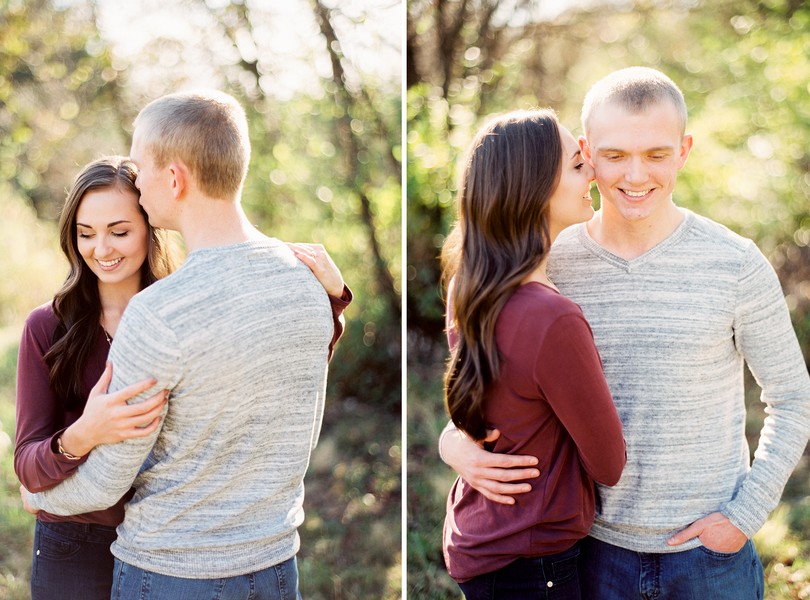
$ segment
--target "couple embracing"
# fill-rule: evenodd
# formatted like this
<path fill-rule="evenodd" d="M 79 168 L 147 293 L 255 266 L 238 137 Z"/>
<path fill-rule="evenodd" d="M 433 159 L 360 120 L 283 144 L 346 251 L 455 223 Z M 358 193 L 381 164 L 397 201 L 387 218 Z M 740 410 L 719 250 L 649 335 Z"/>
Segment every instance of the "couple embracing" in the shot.
<path fill-rule="evenodd" d="M 577 142 L 549 111 L 509 113 L 485 126 L 473 142 L 459 185 L 459 220 L 443 251 L 448 292 L 448 336 L 452 351 L 445 381 L 445 401 L 452 420 L 440 438 L 440 454 L 459 474 L 448 499 L 443 543 L 447 568 L 468 598 L 673 599 L 762 599 L 764 571 L 751 539 L 766 520 L 805 447 L 810 429 L 810 382 L 777 277 L 757 246 L 718 224 L 676 205 L 673 198 L 676 180 L 692 148 L 684 99 L 676 85 L 658 70 L 636 67 L 617 71 L 593 85 L 582 108 L 583 137 Z M 768 412 L 752 464 L 745 435 L 744 362 L 759 381 Z M 597 213 L 590 208 L 589 185 L 595 178 L 602 203 Z"/>
<path fill-rule="evenodd" d="M 287 244 L 261 234 L 248 220 L 239 203 L 250 156 L 247 119 L 236 99 L 219 92 L 170 94 L 147 105 L 136 118 L 130 157 L 105 157 L 85 166 L 70 189 L 60 220 L 61 246 L 70 263 L 70 274 L 53 301 L 35 310 L 27 320 L 19 350 L 15 463 L 26 508 L 37 513 L 31 583 L 33 599 L 142 599 L 255 598 L 293 600 L 300 597 L 295 556 L 300 543 L 296 530 L 303 520 L 303 478 L 322 423 L 327 362 L 343 329 L 341 313 L 352 298 L 337 268 L 320 246 Z M 188 255 L 175 271 L 163 228 L 180 232 Z"/>

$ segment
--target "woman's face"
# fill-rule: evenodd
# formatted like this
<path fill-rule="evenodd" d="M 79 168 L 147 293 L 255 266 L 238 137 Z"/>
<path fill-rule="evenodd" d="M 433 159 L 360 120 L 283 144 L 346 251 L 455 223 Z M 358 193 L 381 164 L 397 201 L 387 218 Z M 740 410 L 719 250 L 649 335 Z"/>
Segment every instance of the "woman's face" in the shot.
<path fill-rule="evenodd" d="M 139 209 L 138 196 L 132 192 L 115 188 L 107 188 L 88 192 L 81 201 L 76 214 L 76 230 L 78 250 L 87 265 L 99 280 L 99 284 L 140 286 L 140 269 L 147 256 L 147 224 Z"/>
<path fill-rule="evenodd" d="M 559 125 L 563 153 L 560 180 L 550 199 L 549 210 L 549 230 L 555 236 L 562 230 L 571 225 L 589 220 L 595 214 L 591 204 L 590 185 L 594 178 L 594 170 L 582 157 L 578 143 L 570 132 L 564 126 Z"/>

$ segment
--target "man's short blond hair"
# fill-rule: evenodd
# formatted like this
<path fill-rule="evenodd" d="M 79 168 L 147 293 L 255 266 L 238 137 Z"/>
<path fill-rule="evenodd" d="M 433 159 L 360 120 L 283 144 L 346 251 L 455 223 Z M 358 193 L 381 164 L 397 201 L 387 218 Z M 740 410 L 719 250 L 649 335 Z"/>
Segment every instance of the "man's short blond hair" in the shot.
<path fill-rule="evenodd" d="M 222 92 L 210 90 L 170 94 L 154 100 L 141 110 L 134 123 L 136 128 L 141 128 L 146 151 L 151 155 L 157 168 L 163 168 L 172 161 L 179 160 L 187 166 L 201 192 L 213 198 L 232 199 L 238 196 L 246 175 L 251 151 L 245 112 L 236 99 Z"/>
<path fill-rule="evenodd" d="M 681 124 L 681 135 L 685 133 L 687 118 L 687 110 L 682 92 L 670 78 L 658 70 L 645 67 L 630 67 L 613 72 L 595 83 L 588 92 L 583 103 L 581 117 L 583 129 L 587 138 L 591 116 L 597 108 L 605 104 L 614 103 L 634 114 L 642 112 L 648 107 L 663 101 L 668 101 L 676 108 Z"/>

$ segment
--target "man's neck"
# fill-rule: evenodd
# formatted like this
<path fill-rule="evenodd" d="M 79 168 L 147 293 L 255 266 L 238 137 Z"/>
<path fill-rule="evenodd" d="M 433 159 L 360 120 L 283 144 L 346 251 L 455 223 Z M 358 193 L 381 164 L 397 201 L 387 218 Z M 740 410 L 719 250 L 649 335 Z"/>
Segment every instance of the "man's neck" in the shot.
<path fill-rule="evenodd" d="M 265 239 L 264 235 L 251 224 L 238 202 L 231 202 L 223 200 L 205 199 L 188 208 L 184 213 L 177 228 L 184 240 L 188 252 L 204 248 L 216 247 L 240 243 L 252 240 Z"/>
<path fill-rule="evenodd" d="M 604 208 L 597 212 L 591 220 L 586 225 L 588 233 L 595 242 L 615 255 L 628 260 L 632 260 L 641 256 L 659 244 L 672 234 L 684 220 L 686 214 L 674 204 L 669 204 L 663 210 L 644 219 L 630 221 L 621 216 L 617 211 Z"/>

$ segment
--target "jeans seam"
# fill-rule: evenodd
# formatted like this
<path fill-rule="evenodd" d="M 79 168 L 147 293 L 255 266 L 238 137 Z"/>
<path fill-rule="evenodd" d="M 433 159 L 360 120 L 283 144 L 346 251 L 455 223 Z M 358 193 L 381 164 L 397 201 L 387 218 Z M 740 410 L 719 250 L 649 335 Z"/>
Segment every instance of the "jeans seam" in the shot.
<path fill-rule="evenodd" d="M 145 570 L 142 570 L 141 585 L 141 600 L 148 600 L 151 592 L 151 573 Z"/>
<path fill-rule="evenodd" d="M 249 588 L 248 596 L 248 600 L 250 600 L 254 598 L 256 594 L 256 580 L 255 573 L 251 573 L 247 575 L 248 586 Z"/>
<path fill-rule="evenodd" d="M 282 565 L 277 565 L 274 569 L 275 573 L 276 572 L 279 584 L 279 589 L 281 598 L 287 599 L 287 584 L 283 566 L 286 563 L 282 563 Z"/>
<path fill-rule="evenodd" d="M 111 597 L 113 600 L 117 600 L 121 595 L 122 572 L 123 568 L 123 562 L 117 560 L 114 567 L 113 590 L 111 590 Z"/>

